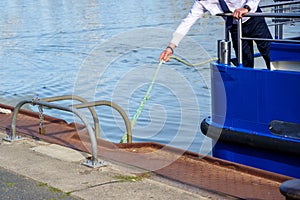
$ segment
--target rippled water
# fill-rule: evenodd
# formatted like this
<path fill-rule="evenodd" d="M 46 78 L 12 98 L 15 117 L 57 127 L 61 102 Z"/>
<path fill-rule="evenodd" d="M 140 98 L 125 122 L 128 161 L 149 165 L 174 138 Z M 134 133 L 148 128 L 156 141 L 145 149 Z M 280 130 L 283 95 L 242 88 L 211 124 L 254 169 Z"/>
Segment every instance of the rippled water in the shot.
<path fill-rule="evenodd" d="M 40 98 L 71 94 L 83 97 L 90 101 L 101 100 L 110 100 L 121 106 L 132 120 L 152 80 L 157 67 L 159 54 L 167 45 L 173 31 L 188 12 L 193 2 L 189 0 L 178 1 L 172 0 L 163 3 L 157 0 L 147 1 L 128 0 L 125 5 L 122 1 L 98 1 L 94 0 L 72 1 L 47 0 L 21 1 L 12 0 L 5 2 L 0 2 L 0 39 L 1 43 L 0 52 L 0 102 L 14 106 L 21 99 Z M 141 114 L 133 130 L 134 141 L 152 141 L 159 142 L 201 153 L 209 152 L 210 141 L 202 136 L 199 125 L 202 119 L 210 115 L 209 64 L 204 64 L 197 67 L 188 67 L 173 60 L 161 67 L 154 86 Z M 216 41 L 223 38 L 223 21 L 218 17 L 208 15 L 198 21 L 176 50 L 176 55 L 194 63 L 204 62 L 216 56 Z M 98 107 L 97 111 L 100 117 L 101 137 L 118 143 L 125 130 L 123 123 L 117 113 L 106 107 Z M 61 118 L 69 122 L 75 121 L 72 115 L 59 111 L 46 109 L 45 114 Z M 27 106 L 24 108 L 37 111 L 37 107 Z M 59 104 L 67 105 L 71 103 L 63 101 Z"/>

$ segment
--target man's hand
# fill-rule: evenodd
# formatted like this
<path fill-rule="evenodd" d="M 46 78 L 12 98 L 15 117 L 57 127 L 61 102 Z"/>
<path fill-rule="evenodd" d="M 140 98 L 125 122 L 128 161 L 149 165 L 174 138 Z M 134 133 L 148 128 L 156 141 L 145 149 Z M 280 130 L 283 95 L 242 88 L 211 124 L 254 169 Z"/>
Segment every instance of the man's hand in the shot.
<path fill-rule="evenodd" d="M 170 57 L 173 53 L 171 49 L 167 48 L 160 54 L 159 61 L 164 60 L 162 61 L 168 62 L 170 59 Z"/>
<path fill-rule="evenodd" d="M 168 62 L 170 60 L 170 56 L 174 53 L 174 48 L 175 50 L 176 45 L 172 43 L 170 43 L 168 47 L 160 54 L 159 61 L 163 61 L 162 60 L 166 62 Z"/>
<path fill-rule="evenodd" d="M 236 9 L 233 13 L 233 17 L 237 19 L 241 19 L 243 15 L 248 13 L 249 12 L 248 9 L 244 8 L 240 8 Z"/>

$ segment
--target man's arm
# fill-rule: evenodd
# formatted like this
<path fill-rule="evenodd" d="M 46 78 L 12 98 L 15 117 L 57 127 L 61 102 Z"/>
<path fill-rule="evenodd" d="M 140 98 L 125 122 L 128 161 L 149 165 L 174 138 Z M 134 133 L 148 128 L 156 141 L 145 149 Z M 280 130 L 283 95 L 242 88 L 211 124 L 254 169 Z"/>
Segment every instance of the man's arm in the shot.
<path fill-rule="evenodd" d="M 189 13 L 186 18 L 184 18 L 173 34 L 173 36 L 169 44 L 165 50 L 161 53 L 159 60 L 169 61 L 170 57 L 173 53 L 175 48 L 177 47 L 180 42 L 185 36 L 190 29 L 195 23 L 203 14 L 206 11 L 202 5 L 202 4 L 198 3 L 200 2 L 196 0 L 195 1 Z"/>

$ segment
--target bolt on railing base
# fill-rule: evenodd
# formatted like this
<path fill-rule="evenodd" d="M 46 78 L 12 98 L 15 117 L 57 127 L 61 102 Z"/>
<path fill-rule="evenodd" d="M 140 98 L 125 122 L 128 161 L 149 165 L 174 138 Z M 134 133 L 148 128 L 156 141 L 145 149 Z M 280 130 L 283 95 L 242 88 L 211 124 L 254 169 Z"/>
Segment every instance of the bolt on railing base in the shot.
<path fill-rule="evenodd" d="M 10 135 L 7 135 L 7 136 L 2 139 L 9 142 L 17 141 L 22 140 L 24 139 L 20 136 L 16 136 L 14 137 Z"/>
<path fill-rule="evenodd" d="M 100 161 L 88 159 L 87 161 L 86 159 L 86 161 L 82 163 L 82 165 L 92 168 L 97 168 L 101 167 L 106 166 L 105 162 L 104 161 Z"/>

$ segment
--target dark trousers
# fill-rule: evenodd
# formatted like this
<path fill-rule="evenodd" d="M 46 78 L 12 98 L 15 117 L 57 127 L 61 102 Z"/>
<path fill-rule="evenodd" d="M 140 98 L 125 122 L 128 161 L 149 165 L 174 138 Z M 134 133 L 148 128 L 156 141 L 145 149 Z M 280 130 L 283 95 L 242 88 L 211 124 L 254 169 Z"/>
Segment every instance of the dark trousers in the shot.
<path fill-rule="evenodd" d="M 244 23 L 242 25 L 242 37 L 259 38 L 266 38 L 271 39 L 272 37 L 265 20 L 263 17 L 252 17 Z M 245 67 L 249 67 L 253 68 L 254 66 L 254 58 L 253 41 L 251 40 L 243 40 L 242 43 L 242 50 L 243 57 L 242 59 L 244 68 Z M 268 69 L 270 69 L 270 42 L 266 41 L 260 41 L 254 40 L 256 43 L 259 51 L 263 57 L 266 63 Z M 233 46 L 234 49 L 237 56 L 238 48 L 237 26 L 233 25 L 230 30 Z"/>

